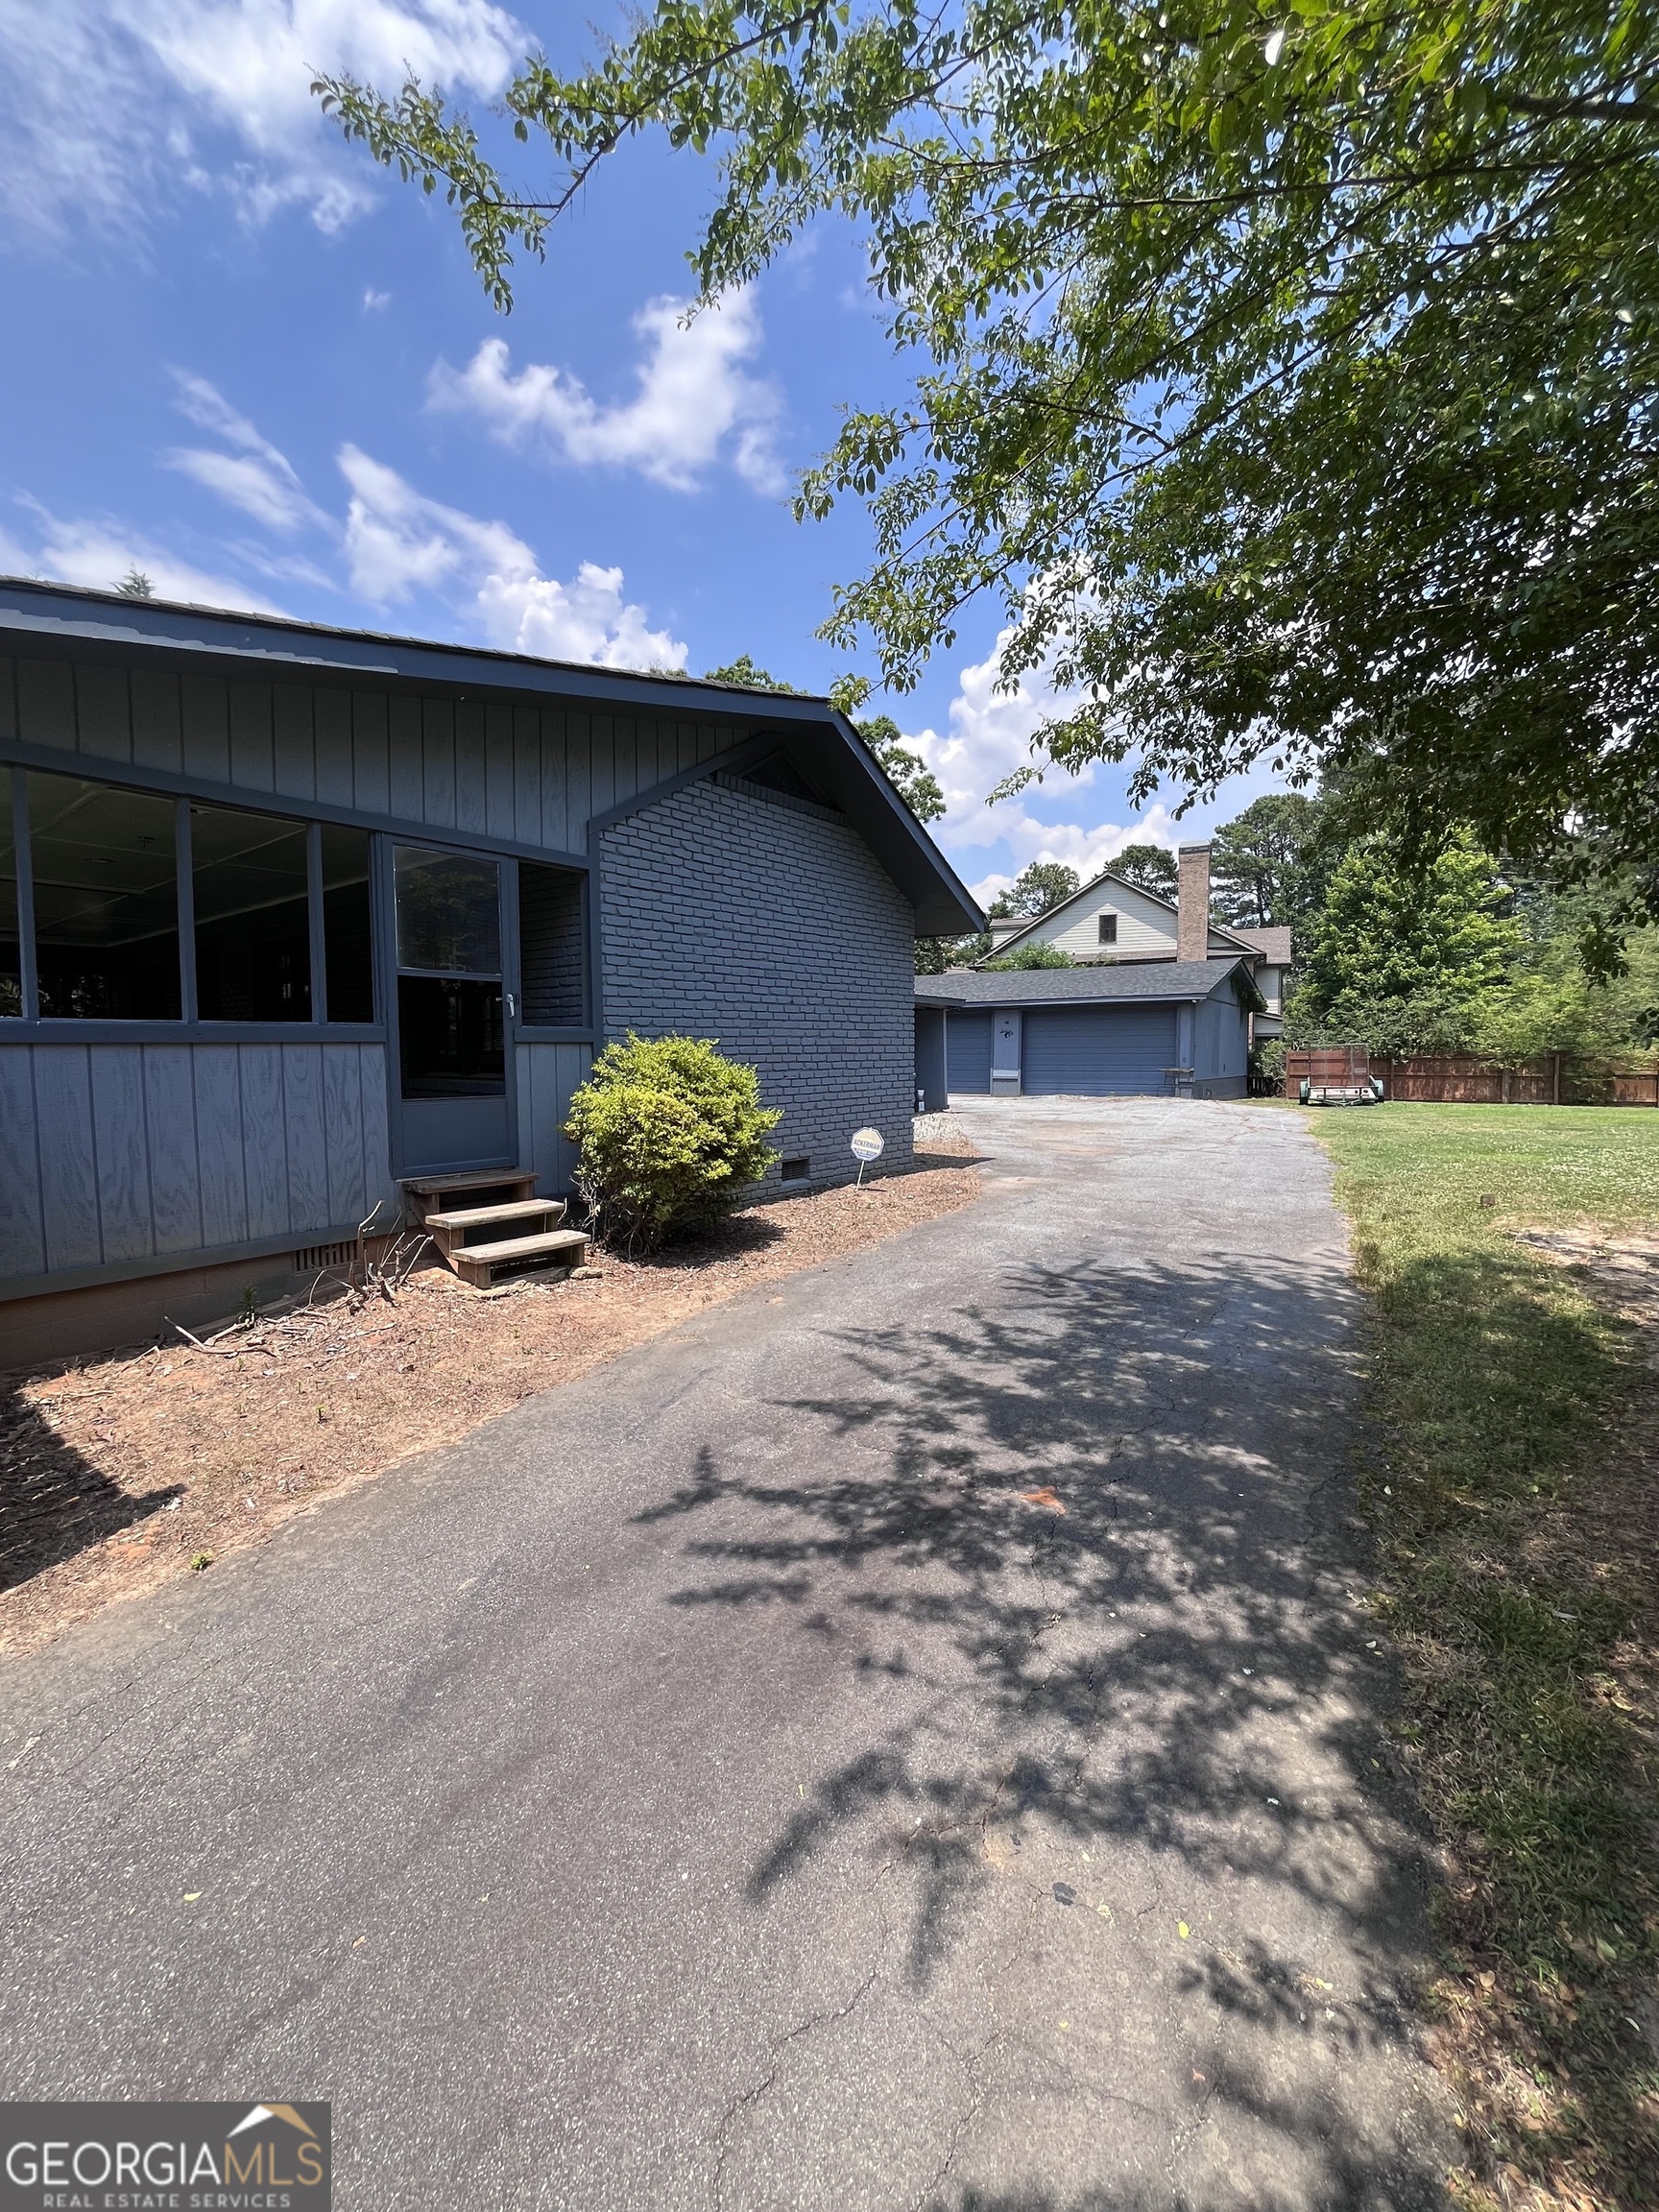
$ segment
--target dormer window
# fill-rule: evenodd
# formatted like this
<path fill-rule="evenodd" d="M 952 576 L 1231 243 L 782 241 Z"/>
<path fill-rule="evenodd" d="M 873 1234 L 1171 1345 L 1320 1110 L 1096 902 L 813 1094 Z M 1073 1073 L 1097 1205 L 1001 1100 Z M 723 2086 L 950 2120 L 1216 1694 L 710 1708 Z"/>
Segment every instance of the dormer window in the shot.
<path fill-rule="evenodd" d="M 1118 916 L 1115 913 L 1101 913 L 1098 917 L 1098 942 L 1104 946 L 1117 944 Z"/>

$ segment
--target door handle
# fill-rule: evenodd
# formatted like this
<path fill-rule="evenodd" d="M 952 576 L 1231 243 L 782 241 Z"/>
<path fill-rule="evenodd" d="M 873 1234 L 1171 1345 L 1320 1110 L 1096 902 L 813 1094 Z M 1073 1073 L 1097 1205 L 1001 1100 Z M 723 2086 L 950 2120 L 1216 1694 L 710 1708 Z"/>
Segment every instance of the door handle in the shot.
<path fill-rule="evenodd" d="M 506 995 L 506 1009 L 508 1018 L 512 1020 L 517 1018 L 516 996 L 509 991 Z"/>

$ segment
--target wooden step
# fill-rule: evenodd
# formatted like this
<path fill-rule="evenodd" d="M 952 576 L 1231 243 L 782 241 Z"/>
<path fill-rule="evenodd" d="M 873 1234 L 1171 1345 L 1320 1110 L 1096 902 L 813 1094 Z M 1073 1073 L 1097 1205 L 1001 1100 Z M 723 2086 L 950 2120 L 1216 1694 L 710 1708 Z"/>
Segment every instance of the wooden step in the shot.
<path fill-rule="evenodd" d="M 516 1168 L 497 1168 L 415 1175 L 401 1178 L 401 1187 L 407 1194 L 412 1214 L 422 1223 L 434 1213 L 445 1211 L 445 1201 L 465 1200 L 467 1193 L 478 1193 L 488 1203 L 524 1201 L 534 1196 L 535 1170 Z"/>
<path fill-rule="evenodd" d="M 480 1245 L 459 1245 L 447 1255 L 450 1266 L 466 1281 L 479 1288 L 492 1287 L 498 1279 L 544 1269 L 567 1269 L 584 1263 L 590 1239 L 580 1231 L 557 1229 L 548 1232 Z"/>
<path fill-rule="evenodd" d="M 526 1233 L 548 1232 L 562 1223 L 567 1211 L 564 1200 L 526 1199 L 508 1203 L 427 1214 L 424 1225 L 445 1258 L 473 1241 L 473 1232 L 484 1230 L 511 1233 L 511 1225 L 517 1224 Z M 482 1241 L 500 1240 L 484 1238 Z"/>
<path fill-rule="evenodd" d="M 544 1214 L 552 1214 L 561 1221 L 566 1210 L 565 1201 L 557 1199 L 528 1198 L 506 1203 L 460 1210 L 447 1210 L 427 1215 L 427 1225 L 454 1229 L 480 1226 Z"/>

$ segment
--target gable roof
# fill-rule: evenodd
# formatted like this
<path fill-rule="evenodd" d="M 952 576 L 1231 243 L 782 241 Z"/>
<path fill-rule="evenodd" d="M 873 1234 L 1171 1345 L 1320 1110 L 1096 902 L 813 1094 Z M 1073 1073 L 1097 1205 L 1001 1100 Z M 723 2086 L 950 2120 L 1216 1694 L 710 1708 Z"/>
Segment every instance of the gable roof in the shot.
<path fill-rule="evenodd" d="M 1082 904 L 1104 886 L 1111 885 L 1158 906 L 1173 918 L 1178 914 L 1176 902 L 1106 869 L 1068 899 L 1028 921 L 1022 928 L 1002 939 L 997 949 L 998 956 L 1020 945 L 1031 931 Z M 1241 951 L 1257 952 L 1259 948 L 1245 942 L 1240 933 L 1212 919 L 1209 925 L 1211 935 L 1219 937 Z"/>
<path fill-rule="evenodd" d="M 1197 1002 L 1227 989 L 1242 994 L 1243 1004 L 1261 1004 L 1242 955 L 1227 961 L 1188 962 L 1158 960 L 1118 965 L 1082 965 L 1060 969 L 969 971 L 916 977 L 915 996 L 918 1004 L 968 1009 L 1028 1007 L 1060 1004 Z"/>
<path fill-rule="evenodd" d="M 0 650 L 41 659 L 77 659 L 189 668 L 245 681 L 328 682 L 341 685 L 580 706 L 603 711 L 660 713 L 677 720 L 742 721 L 751 736 L 774 736 L 859 833 L 914 909 L 918 934 L 951 935 L 983 927 L 983 917 L 968 890 L 899 795 L 869 748 L 829 700 L 665 673 L 620 671 L 518 654 L 395 636 L 0 576 Z"/>

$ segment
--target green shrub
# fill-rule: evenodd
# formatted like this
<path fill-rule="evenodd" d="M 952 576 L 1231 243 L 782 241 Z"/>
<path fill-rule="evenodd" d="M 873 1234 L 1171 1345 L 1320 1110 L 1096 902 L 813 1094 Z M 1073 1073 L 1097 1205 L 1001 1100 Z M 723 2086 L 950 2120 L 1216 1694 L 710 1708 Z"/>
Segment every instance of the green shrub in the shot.
<path fill-rule="evenodd" d="M 1030 971 L 1070 968 L 1076 964 L 1070 955 L 1055 945 L 1041 941 L 1018 948 L 1008 953 L 981 963 L 985 969 L 993 971 Z"/>
<path fill-rule="evenodd" d="M 1282 1082 L 1285 1072 L 1286 1046 L 1283 1035 L 1261 1040 L 1253 1048 L 1250 1057 L 1253 1071 L 1264 1078 L 1276 1082 Z"/>
<path fill-rule="evenodd" d="M 575 1182 L 596 1238 L 613 1249 L 634 1255 L 709 1227 L 739 1201 L 776 1158 L 764 1142 L 782 1115 L 761 1106 L 757 1071 L 721 1056 L 712 1041 L 675 1035 L 648 1041 L 631 1033 L 626 1044 L 611 1044 L 595 1060 L 588 1079 L 574 1096 L 565 1133 L 579 1148 Z"/>

